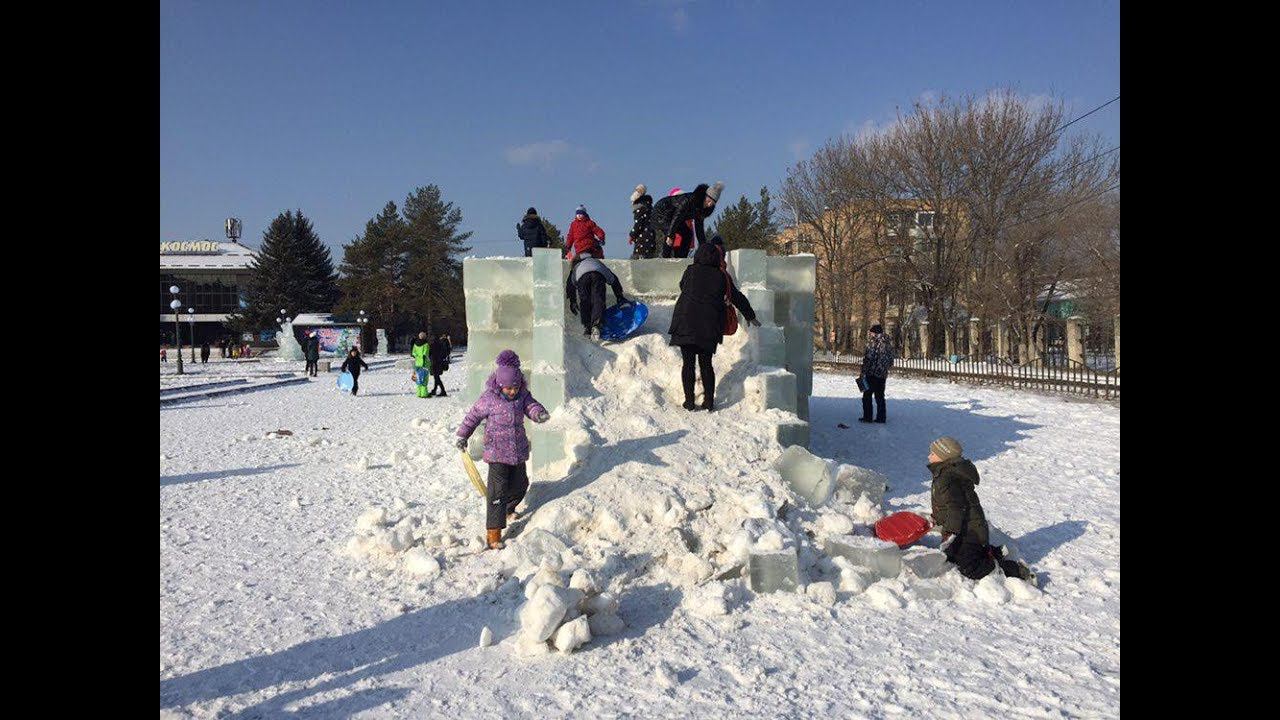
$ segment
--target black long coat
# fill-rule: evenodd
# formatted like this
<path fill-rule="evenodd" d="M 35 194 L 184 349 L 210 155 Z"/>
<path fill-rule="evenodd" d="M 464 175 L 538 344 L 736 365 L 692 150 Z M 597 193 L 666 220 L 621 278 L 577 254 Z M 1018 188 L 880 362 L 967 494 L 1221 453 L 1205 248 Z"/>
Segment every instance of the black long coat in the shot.
<path fill-rule="evenodd" d="M 670 345 L 693 345 L 704 351 L 714 351 L 722 341 L 726 315 L 725 294 L 728 287 L 733 305 L 749 320 L 755 320 L 756 315 L 747 298 L 734 286 L 720 266 L 720 250 L 716 245 L 704 244 L 697 249 L 693 263 L 686 269 L 680 283 L 681 293 L 676 303 L 670 328 Z"/>
<path fill-rule="evenodd" d="M 694 238 L 685 239 L 691 246 L 695 240 L 699 248 L 706 243 L 704 220 L 714 211 L 715 207 L 708 208 L 704 207 L 708 184 L 700 184 L 691 192 L 662 198 L 654 204 L 650 219 L 651 225 L 655 233 L 655 244 L 662 245 L 667 237 L 671 237 L 678 232 L 684 234 L 687 220 L 694 220 Z"/>

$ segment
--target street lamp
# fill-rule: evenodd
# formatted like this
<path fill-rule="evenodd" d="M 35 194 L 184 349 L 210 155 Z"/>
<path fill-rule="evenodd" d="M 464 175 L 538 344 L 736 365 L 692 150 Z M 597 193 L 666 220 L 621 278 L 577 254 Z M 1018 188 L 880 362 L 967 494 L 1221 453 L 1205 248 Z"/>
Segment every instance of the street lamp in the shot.
<path fill-rule="evenodd" d="M 176 298 L 181 289 L 178 286 L 174 285 L 169 288 L 170 292 L 174 297 L 170 304 L 170 306 L 174 313 L 175 331 L 175 340 L 177 363 L 177 374 L 184 374 L 182 361 L 180 337 L 180 327 L 179 310 L 182 305 L 181 301 Z"/>
<path fill-rule="evenodd" d="M 359 310 L 359 316 L 357 319 L 360 324 L 360 334 L 358 339 L 359 341 L 358 345 L 363 353 L 363 342 L 365 329 L 367 325 L 368 319 L 364 310 Z"/>
<path fill-rule="evenodd" d="M 189 307 L 187 310 L 189 319 L 190 327 L 191 351 L 191 363 L 194 365 L 196 361 L 194 342 L 195 338 L 194 333 L 194 309 Z"/>

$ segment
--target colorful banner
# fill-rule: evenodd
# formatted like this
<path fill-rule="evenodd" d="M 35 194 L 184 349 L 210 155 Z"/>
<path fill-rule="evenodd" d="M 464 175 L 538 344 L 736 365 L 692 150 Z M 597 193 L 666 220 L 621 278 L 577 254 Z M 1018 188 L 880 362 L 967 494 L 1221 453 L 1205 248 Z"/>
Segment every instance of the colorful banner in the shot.
<path fill-rule="evenodd" d="M 319 339 L 319 348 L 322 355 L 345 356 L 351 347 L 360 347 L 360 327 L 317 327 L 316 331 Z"/>

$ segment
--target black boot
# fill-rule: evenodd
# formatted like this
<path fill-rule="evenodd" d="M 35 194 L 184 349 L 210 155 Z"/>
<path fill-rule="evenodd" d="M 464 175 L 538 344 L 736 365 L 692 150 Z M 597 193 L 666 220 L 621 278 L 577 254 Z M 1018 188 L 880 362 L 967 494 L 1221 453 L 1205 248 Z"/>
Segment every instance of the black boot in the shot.
<path fill-rule="evenodd" d="M 682 406 L 683 408 L 690 411 L 693 411 L 697 409 L 697 406 L 693 399 L 687 397 Z"/>

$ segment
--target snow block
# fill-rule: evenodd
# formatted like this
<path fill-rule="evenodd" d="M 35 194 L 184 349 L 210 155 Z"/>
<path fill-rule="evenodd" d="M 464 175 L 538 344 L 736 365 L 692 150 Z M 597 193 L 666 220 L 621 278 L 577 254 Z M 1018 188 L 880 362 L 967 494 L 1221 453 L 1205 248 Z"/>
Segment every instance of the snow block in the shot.
<path fill-rule="evenodd" d="M 778 423 L 775 429 L 775 439 L 783 448 L 794 446 L 807 447 L 810 441 L 810 427 L 808 422 L 804 421 Z"/>
<path fill-rule="evenodd" d="M 533 324 L 533 313 L 532 296 L 528 292 L 532 289 L 527 286 L 523 288 L 524 294 L 506 294 L 496 295 L 494 299 L 494 323 L 499 330 L 529 330 Z"/>
<path fill-rule="evenodd" d="M 766 258 L 767 276 L 767 283 L 772 290 L 813 294 L 815 290 L 816 272 L 816 256 L 808 254 L 791 256 L 771 256 Z"/>
<path fill-rule="evenodd" d="M 494 296 L 486 293 L 470 293 L 465 296 L 465 318 L 469 330 L 496 329 L 494 321 Z"/>
<path fill-rule="evenodd" d="M 625 294 L 633 287 L 632 266 L 634 262 L 626 259 L 607 259 L 602 262 L 607 268 L 617 276 L 623 288 Z M 606 288 L 606 304 L 612 304 L 614 299 L 610 288 Z"/>
<path fill-rule="evenodd" d="M 834 463 L 815 456 L 799 445 L 793 445 L 785 449 L 774 463 L 774 467 L 785 482 L 812 507 L 818 507 L 827 503 L 836 488 L 836 475 Z"/>
<path fill-rule="evenodd" d="M 648 298 L 676 298 L 679 294 L 679 283 L 686 268 L 692 261 L 685 259 L 641 259 L 631 261 L 631 275 L 633 291 L 636 295 Z"/>
<path fill-rule="evenodd" d="M 798 560 L 795 548 L 772 551 L 751 551 L 748 562 L 750 586 L 755 593 L 769 593 L 779 591 L 795 592 L 798 586 Z"/>
<path fill-rule="evenodd" d="M 533 262 L 528 258 L 471 258 L 464 258 L 463 266 L 464 294 L 470 295 L 477 291 L 488 291 L 494 294 L 502 293 L 527 292 L 533 286 L 532 269 Z"/>
<path fill-rule="evenodd" d="M 752 308 L 756 312 L 757 318 L 763 325 L 772 325 L 775 321 L 775 292 L 762 287 L 746 287 L 740 289 L 747 298 Z"/>
<path fill-rule="evenodd" d="M 525 637 L 532 641 L 545 641 L 551 638 L 562 621 L 570 606 L 568 590 L 549 585 L 540 585 L 532 597 L 521 608 L 519 612 L 520 624 Z"/>
<path fill-rule="evenodd" d="M 918 547 L 913 547 L 904 552 L 901 559 L 902 565 L 917 577 L 924 579 L 935 578 L 945 573 L 949 568 L 945 553 L 937 549 Z"/>
<path fill-rule="evenodd" d="M 870 568 L 885 578 L 895 578 L 901 573 L 902 559 L 902 552 L 895 544 L 870 537 L 846 535 L 827 539 L 823 548 L 829 556 L 845 558 L 855 565 Z"/>
<path fill-rule="evenodd" d="M 766 251 L 758 249 L 739 249 L 728 252 L 727 263 L 736 283 L 740 288 L 753 285 L 764 285 L 767 281 L 767 256 Z M 753 307 L 758 308 L 754 300 L 752 300 Z"/>
<path fill-rule="evenodd" d="M 588 620 L 585 616 L 581 616 L 563 625 L 554 633 L 553 643 L 558 650 L 563 653 L 568 653 L 592 639 L 592 635 Z"/>
<path fill-rule="evenodd" d="M 551 248 L 535 248 L 532 252 L 532 284 L 540 288 L 551 287 L 560 289 L 559 297 L 563 297 L 563 290 L 569 269 L 570 263 L 564 260 L 559 249 Z"/>
<path fill-rule="evenodd" d="M 744 389 L 754 408 L 761 411 L 772 408 L 777 408 L 793 414 L 796 410 L 796 388 L 795 377 L 792 373 L 780 369 L 757 374 L 747 378 L 744 382 Z"/>
<path fill-rule="evenodd" d="M 532 355 L 528 360 L 529 367 L 539 363 L 549 365 L 563 369 L 564 365 L 565 332 L 563 325 L 540 324 L 533 327 L 532 334 Z M 541 396 L 534 390 L 535 397 L 541 401 Z"/>
<path fill-rule="evenodd" d="M 526 426 L 530 439 L 532 460 L 534 471 L 565 459 L 565 434 L 564 430 L 545 429 L 540 426 L 530 427 L 526 422 Z"/>
<path fill-rule="evenodd" d="M 809 418 L 809 406 L 810 394 L 801 394 L 797 387 L 797 394 L 796 413 L 799 418 L 807 421 Z"/>
<path fill-rule="evenodd" d="M 761 365 L 782 368 L 786 366 L 786 338 L 783 328 L 768 324 L 763 320 L 765 324 L 758 328 L 748 328 L 748 340 L 757 363 Z"/>
<path fill-rule="evenodd" d="M 564 404 L 566 397 L 566 378 L 563 372 L 536 372 L 531 376 L 529 387 L 534 398 L 544 405 L 549 413 Z"/>

